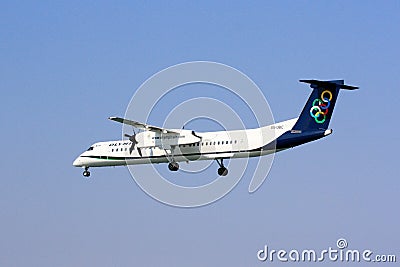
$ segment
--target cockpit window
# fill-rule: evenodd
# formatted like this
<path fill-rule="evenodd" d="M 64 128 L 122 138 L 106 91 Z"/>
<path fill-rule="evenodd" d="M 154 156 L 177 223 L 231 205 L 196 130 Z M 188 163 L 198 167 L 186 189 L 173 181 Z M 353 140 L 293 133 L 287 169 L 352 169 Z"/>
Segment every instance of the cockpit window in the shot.
<path fill-rule="evenodd" d="M 94 149 L 92 146 L 90 147 L 89 147 L 87 151 L 90 151 Z"/>

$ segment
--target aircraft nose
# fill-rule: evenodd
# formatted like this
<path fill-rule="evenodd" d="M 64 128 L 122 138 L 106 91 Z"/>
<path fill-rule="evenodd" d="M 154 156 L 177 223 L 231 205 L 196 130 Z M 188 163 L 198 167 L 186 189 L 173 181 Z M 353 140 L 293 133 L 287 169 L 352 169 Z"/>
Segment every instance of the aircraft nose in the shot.
<path fill-rule="evenodd" d="M 78 167 L 82 166 L 81 159 L 80 157 L 79 157 L 75 159 L 73 163 L 73 166 Z"/>

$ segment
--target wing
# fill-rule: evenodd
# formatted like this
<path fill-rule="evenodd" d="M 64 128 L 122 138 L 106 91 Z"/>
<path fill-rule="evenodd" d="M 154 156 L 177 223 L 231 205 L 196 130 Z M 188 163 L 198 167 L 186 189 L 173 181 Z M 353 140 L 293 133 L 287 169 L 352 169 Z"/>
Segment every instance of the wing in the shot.
<path fill-rule="evenodd" d="M 134 121 L 122 118 L 116 117 L 109 117 L 110 120 L 125 124 L 130 125 L 134 127 L 139 129 L 152 131 L 162 133 L 174 133 L 179 134 L 179 132 L 172 130 L 162 128 L 155 126 L 150 125 Z"/>

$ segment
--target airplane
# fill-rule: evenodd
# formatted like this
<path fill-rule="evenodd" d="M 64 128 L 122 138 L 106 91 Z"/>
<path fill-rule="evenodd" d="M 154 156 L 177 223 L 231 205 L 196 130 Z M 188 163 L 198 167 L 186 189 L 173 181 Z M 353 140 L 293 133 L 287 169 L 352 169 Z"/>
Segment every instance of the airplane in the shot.
<path fill-rule="evenodd" d="M 343 80 L 320 81 L 322 80 L 300 80 L 300 82 L 307 83 L 313 89 L 299 117 L 270 125 L 252 129 L 208 132 L 197 132 L 186 129 L 167 129 L 119 117 L 109 117 L 110 120 L 120 123 L 129 125 L 141 131 L 132 135 L 125 134 L 126 140 L 99 142 L 92 145 L 74 160 L 73 166 L 85 168 L 82 175 L 89 178 L 90 174 L 89 168 L 93 167 L 114 166 L 141 164 L 168 163 L 169 171 L 179 171 L 179 162 L 202 160 L 215 160 L 219 167 L 217 172 L 219 176 L 227 176 L 228 170 L 224 164 L 223 159 L 257 157 L 281 151 L 326 137 L 332 133 L 332 129 L 328 129 L 332 114 L 340 89 L 353 90 L 359 87 L 345 85 Z"/>

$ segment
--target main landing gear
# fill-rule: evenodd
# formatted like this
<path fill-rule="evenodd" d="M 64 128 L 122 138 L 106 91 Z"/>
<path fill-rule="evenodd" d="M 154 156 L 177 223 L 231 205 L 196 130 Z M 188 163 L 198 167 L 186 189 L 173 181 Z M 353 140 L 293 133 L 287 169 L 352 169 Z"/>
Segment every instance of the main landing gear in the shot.
<path fill-rule="evenodd" d="M 176 162 L 170 162 L 168 165 L 169 170 L 172 171 L 178 171 L 179 169 L 179 164 Z"/>
<path fill-rule="evenodd" d="M 175 146 L 171 146 L 170 150 L 170 154 L 165 148 L 164 150 L 166 154 L 166 156 L 169 162 L 168 167 L 170 171 L 174 171 L 174 172 L 179 170 L 179 165 L 174 159 L 174 154 Z"/>
<path fill-rule="evenodd" d="M 228 173 L 228 169 L 224 166 L 223 161 L 223 159 L 215 159 L 220 167 L 218 168 L 218 172 L 217 170 L 219 176 L 226 176 Z M 168 164 L 168 167 L 170 171 L 178 171 L 179 169 L 179 164 L 177 162 L 173 161 Z"/>
<path fill-rule="evenodd" d="M 83 176 L 87 178 L 90 177 L 90 171 L 88 171 L 89 167 L 85 167 L 84 169 L 85 169 L 83 173 Z"/>
<path fill-rule="evenodd" d="M 220 159 L 220 161 L 217 159 L 215 159 L 220 167 L 219 169 L 218 167 L 218 175 L 222 176 L 226 176 L 228 173 L 228 169 L 224 166 L 223 161 L 223 159 Z"/>

